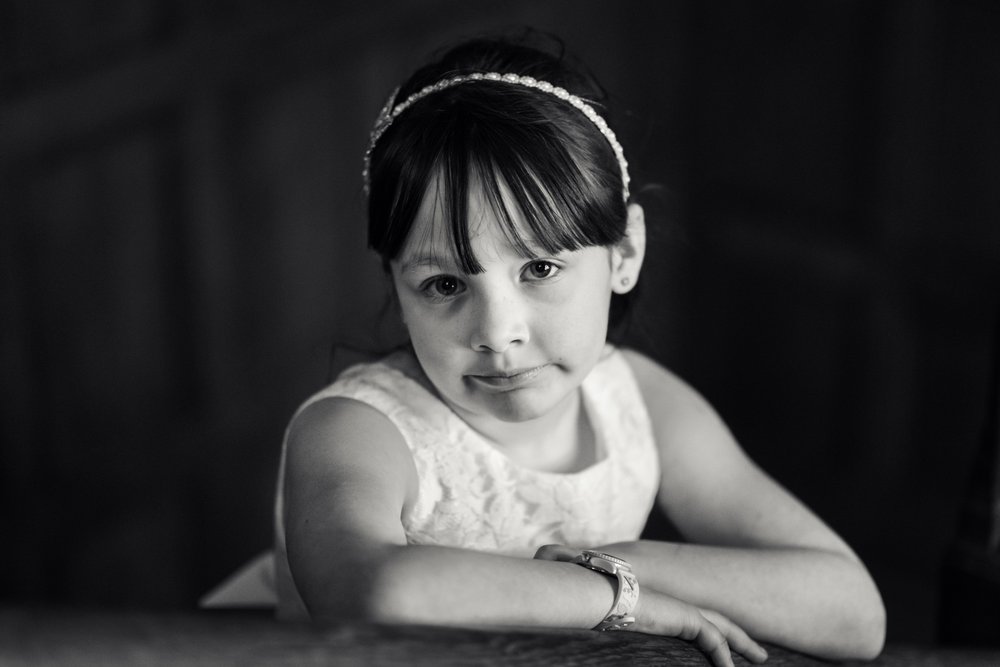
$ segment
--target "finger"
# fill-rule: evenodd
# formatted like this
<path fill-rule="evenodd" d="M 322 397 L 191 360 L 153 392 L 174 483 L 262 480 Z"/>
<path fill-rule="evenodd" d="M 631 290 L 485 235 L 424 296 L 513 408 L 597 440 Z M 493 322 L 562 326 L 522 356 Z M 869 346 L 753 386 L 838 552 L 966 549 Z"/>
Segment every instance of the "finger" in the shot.
<path fill-rule="evenodd" d="M 552 544 L 548 545 L 544 545 L 537 550 L 533 559 L 556 561 L 562 561 L 566 562 L 571 560 L 579 554 L 579 551 L 560 544 Z"/>
<path fill-rule="evenodd" d="M 710 659 L 713 663 L 719 667 L 733 667 L 733 660 L 729 644 L 722 633 L 713 625 L 705 620 L 705 624 L 700 628 L 694 642 Z"/>
<path fill-rule="evenodd" d="M 766 650 L 749 636 L 741 627 L 720 613 L 710 610 L 702 610 L 700 614 L 722 632 L 731 648 L 753 662 L 758 663 L 764 662 L 768 656 Z"/>
<path fill-rule="evenodd" d="M 696 610 L 692 608 L 683 625 L 679 637 L 691 641 L 704 653 L 708 656 L 712 663 L 718 667 L 733 667 L 733 661 L 729 645 L 723 632 Z"/>

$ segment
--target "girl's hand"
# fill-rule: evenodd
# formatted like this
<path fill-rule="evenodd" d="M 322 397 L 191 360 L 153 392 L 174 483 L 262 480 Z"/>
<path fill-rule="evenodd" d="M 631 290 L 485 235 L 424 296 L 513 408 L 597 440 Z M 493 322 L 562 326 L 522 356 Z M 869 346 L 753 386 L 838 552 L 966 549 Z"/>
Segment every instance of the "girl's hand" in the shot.
<path fill-rule="evenodd" d="M 766 651 L 737 625 L 719 613 L 699 608 L 671 596 L 647 589 L 642 589 L 640 583 L 640 595 L 635 611 L 636 623 L 628 629 L 649 634 L 677 637 L 692 642 L 708 656 L 717 667 L 733 667 L 731 651 L 735 651 L 755 663 L 765 662 L 767 655 Z"/>
<path fill-rule="evenodd" d="M 581 550 L 572 548 L 561 544 L 544 545 L 538 548 L 533 558 L 540 560 L 544 560 L 565 562 L 569 562 L 579 554 Z"/>
<path fill-rule="evenodd" d="M 693 642 L 719 667 L 731 667 L 733 663 L 730 650 L 734 650 L 757 664 L 767 659 L 766 651 L 733 622 L 715 611 L 702 609 L 671 596 L 643 587 L 640 581 L 640 594 L 634 613 L 637 622 L 629 630 L 651 634 L 676 637 Z M 562 545 L 545 545 L 537 550 L 534 559 L 570 562 L 580 551 Z"/>

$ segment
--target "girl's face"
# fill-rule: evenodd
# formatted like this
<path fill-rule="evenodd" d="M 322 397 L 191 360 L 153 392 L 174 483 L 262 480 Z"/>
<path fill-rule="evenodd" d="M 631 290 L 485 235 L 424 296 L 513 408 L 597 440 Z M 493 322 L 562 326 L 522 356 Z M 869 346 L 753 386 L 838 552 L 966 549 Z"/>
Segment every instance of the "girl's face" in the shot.
<path fill-rule="evenodd" d="M 445 402 L 472 427 L 492 421 L 521 422 L 538 418 L 574 398 L 577 389 L 599 359 L 606 341 L 615 251 L 601 246 L 547 255 L 541 248 L 529 258 L 519 254 L 509 243 L 493 210 L 477 192 L 470 198 L 469 227 L 472 248 L 484 271 L 476 275 L 463 274 L 447 235 L 447 224 L 437 203 L 436 188 L 432 187 L 422 203 L 402 253 L 390 264 L 403 318 L 419 363 Z M 514 206 L 513 220 L 523 223 Z"/>

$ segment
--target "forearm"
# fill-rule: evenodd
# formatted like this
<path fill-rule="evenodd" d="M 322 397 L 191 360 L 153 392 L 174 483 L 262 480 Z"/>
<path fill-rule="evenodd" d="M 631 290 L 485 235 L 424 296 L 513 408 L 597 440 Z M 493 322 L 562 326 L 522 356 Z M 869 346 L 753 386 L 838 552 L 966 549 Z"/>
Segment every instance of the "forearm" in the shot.
<path fill-rule="evenodd" d="M 514 558 L 461 549 L 427 546 L 384 545 L 352 552 L 358 557 L 353 564 L 350 550 L 338 552 L 336 567 L 307 568 L 293 576 L 313 619 L 362 619 L 382 623 L 507 627 L 592 628 L 606 617 L 614 601 L 618 583 L 610 577 L 566 561 Z M 665 594 L 651 590 L 640 593 L 634 612 L 636 623 L 628 629 L 660 635 L 680 637 L 696 644 L 717 667 L 732 667 L 731 649 L 756 663 L 766 659 L 766 652 L 733 623 Z"/>
<path fill-rule="evenodd" d="M 612 579 L 575 565 L 496 555 L 461 549 L 430 546 L 387 546 L 369 553 L 364 562 L 346 563 L 324 581 L 303 581 L 299 588 L 314 618 L 343 617 L 346 611 L 344 600 L 357 600 L 358 606 L 351 605 L 348 613 L 360 615 L 373 622 L 448 625 L 527 626 L 591 628 L 604 618 L 613 603 L 615 588 Z"/>
<path fill-rule="evenodd" d="M 803 548 L 767 549 L 734 548 L 647 541 L 606 545 L 598 548 L 623 557 L 631 562 L 641 585 L 725 614 L 756 638 L 829 658 L 867 658 L 878 654 L 884 638 L 885 618 L 880 595 L 864 567 L 856 560 L 845 554 Z"/>

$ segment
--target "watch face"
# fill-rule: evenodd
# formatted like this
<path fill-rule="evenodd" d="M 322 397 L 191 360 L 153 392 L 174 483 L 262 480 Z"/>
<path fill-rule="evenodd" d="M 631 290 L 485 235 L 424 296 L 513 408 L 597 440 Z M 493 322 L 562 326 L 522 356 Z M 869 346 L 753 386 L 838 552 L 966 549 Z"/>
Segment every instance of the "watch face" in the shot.
<path fill-rule="evenodd" d="M 626 560 L 601 552 L 589 550 L 584 550 L 581 555 L 585 559 L 582 563 L 587 564 L 593 569 L 597 569 L 613 573 L 618 567 L 626 570 L 631 571 L 631 566 Z"/>

